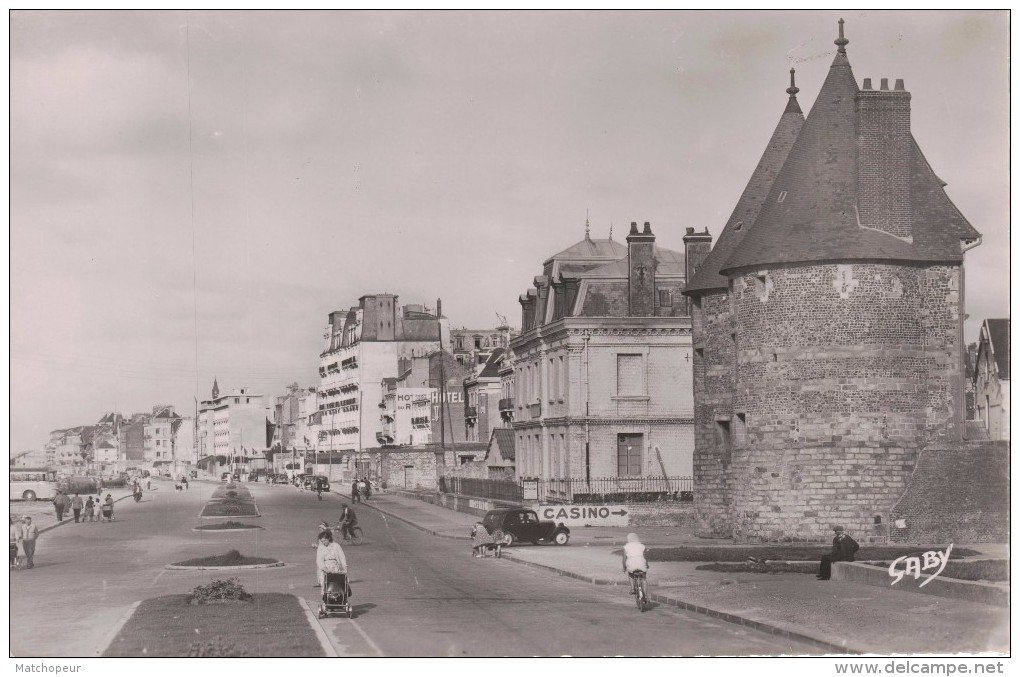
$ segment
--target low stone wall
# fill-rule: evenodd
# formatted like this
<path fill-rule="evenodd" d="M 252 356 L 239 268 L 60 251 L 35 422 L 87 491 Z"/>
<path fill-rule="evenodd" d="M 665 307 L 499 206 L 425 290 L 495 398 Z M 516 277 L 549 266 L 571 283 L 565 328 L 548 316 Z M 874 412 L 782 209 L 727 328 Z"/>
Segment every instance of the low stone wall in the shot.
<path fill-rule="evenodd" d="M 894 585 L 887 569 L 858 562 L 837 562 L 832 565 L 832 579 L 866 584 L 873 586 L 982 603 L 1001 607 L 1009 608 L 1010 586 L 946 578 L 941 576 L 930 581 L 923 588 L 919 585 L 927 580 L 927 575 L 923 575 L 918 579 L 906 575 Z"/>

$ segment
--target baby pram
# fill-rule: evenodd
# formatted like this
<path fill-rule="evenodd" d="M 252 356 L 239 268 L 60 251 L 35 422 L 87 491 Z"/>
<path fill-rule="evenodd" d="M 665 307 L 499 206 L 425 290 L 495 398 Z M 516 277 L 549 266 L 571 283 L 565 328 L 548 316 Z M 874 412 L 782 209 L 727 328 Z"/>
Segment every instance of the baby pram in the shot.
<path fill-rule="evenodd" d="M 103 504 L 101 507 L 101 516 L 100 521 L 114 521 L 113 508 L 113 504 Z"/>
<path fill-rule="evenodd" d="M 346 614 L 349 618 L 353 618 L 353 608 L 349 602 L 351 593 L 346 574 L 342 573 L 324 573 L 324 583 L 322 597 L 322 602 L 319 608 L 319 618 L 325 618 L 330 616 Z"/>

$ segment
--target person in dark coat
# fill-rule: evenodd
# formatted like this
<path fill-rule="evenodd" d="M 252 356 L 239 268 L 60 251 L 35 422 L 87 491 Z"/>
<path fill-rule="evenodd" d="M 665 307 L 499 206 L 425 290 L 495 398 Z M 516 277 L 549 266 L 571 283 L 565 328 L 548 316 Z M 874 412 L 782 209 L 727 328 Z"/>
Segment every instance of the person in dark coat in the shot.
<path fill-rule="evenodd" d="M 360 491 L 359 486 L 359 482 L 356 477 L 352 483 L 351 494 L 353 503 L 359 503 L 361 499 Z"/>
<path fill-rule="evenodd" d="M 833 528 L 835 533 L 831 553 L 822 556 L 819 571 L 817 578 L 821 580 L 829 580 L 831 577 L 831 566 L 832 562 L 846 561 L 851 562 L 855 560 L 855 554 L 859 548 L 858 543 L 851 537 L 847 534 L 842 526 L 837 526 Z"/>

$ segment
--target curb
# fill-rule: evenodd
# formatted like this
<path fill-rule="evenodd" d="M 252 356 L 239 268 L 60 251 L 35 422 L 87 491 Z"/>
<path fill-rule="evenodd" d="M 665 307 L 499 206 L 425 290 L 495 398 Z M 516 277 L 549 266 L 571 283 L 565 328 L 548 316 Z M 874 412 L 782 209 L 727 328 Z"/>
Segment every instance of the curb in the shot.
<path fill-rule="evenodd" d="M 445 534 L 421 526 L 405 518 L 396 515 L 388 511 L 373 505 L 369 506 L 366 502 L 358 504 L 370 507 L 388 517 L 397 520 L 415 528 L 430 535 L 442 538 L 446 538 L 456 540 L 471 540 L 470 536 L 457 536 Z"/>
<path fill-rule="evenodd" d="M 141 603 L 141 600 L 134 602 L 129 608 L 114 625 L 97 649 L 95 655 L 99 657 L 108 650 L 113 641 Z"/>
<path fill-rule="evenodd" d="M 171 564 L 165 565 L 164 569 L 171 570 L 230 570 L 253 569 L 272 568 L 285 566 L 284 562 L 276 562 L 274 563 L 243 565 L 227 566 L 183 566 Z"/>
<path fill-rule="evenodd" d="M 247 528 L 219 529 L 204 529 L 200 527 L 196 527 L 192 528 L 192 531 L 203 533 L 213 533 L 236 532 L 244 532 L 256 530 L 264 530 L 264 527 L 258 526 L 252 526 Z"/>
<path fill-rule="evenodd" d="M 822 649 L 830 653 L 856 655 L 864 654 L 866 651 L 854 649 L 766 623 L 746 618 L 731 613 L 716 610 L 657 593 L 649 593 L 649 599 L 658 603 L 697 613 L 738 625 L 752 628 L 765 633 L 805 643 Z M 514 557 L 512 552 L 504 551 L 502 557 L 515 563 L 552 572 L 570 578 L 595 585 L 610 586 L 623 585 L 618 581 L 584 575 L 547 565 L 531 562 Z M 469 537 L 448 536 L 423 527 L 375 506 L 370 506 L 381 513 L 434 536 L 455 539 L 470 540 Z"/>
<path fill-rule="evenodd" d="M 320 644 L 327 657 L 332 658 L 338 657 L 337 653 L 321 625 L 316 618 L 307 604 L 303 597 L 297 596 L 300 605 L 304 610 L 309 623 L 320 642 Z"/>

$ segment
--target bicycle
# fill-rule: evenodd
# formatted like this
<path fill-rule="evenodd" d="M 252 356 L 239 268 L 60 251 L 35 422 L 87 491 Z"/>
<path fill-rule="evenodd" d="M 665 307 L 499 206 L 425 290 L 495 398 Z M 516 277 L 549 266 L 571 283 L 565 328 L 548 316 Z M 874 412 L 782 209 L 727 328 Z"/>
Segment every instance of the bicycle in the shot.
<path fill-rule="evenodd" d="M 354 526 L 345 531 L 341 525 L 337 524 L 335 528 L 340 534 L 342 543 L 349 543 L 352 545 L 360 545 L 363 540 L 363 532 L 361 528 L 357 526 Z"/>
<path fill-rule="evenodd" d="M 636 592 L 635 597 L 638 610 L 644 612 L 648 606 L 648 601 L 646 587 L 646 571 L 638 570 L 628 574 L 633 581 Z"/>

